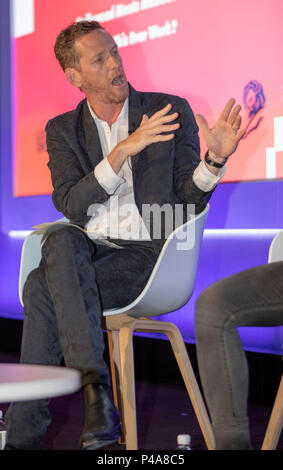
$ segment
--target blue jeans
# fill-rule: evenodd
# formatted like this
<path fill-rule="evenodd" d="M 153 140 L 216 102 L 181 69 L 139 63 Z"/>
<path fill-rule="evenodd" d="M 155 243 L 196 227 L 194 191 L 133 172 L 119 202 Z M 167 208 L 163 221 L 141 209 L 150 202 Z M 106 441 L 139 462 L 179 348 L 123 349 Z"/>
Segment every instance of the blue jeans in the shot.
<path fill-rule="evenodd" d="M 283 324 L 283 261 L 260 266 L 241 272 L 215 283 L 208 288 L 199 296 L 196 307 L 195 329 L 198 365 L 204 393 L 211 417 L 216 444 L 216 450 L 238 450 L 251 448 L 249 425 L 247 413 L 247 405 L 249 381 L 249 375 L 246 356 L 236 327 L 249 326 L 278 326 Z"/>

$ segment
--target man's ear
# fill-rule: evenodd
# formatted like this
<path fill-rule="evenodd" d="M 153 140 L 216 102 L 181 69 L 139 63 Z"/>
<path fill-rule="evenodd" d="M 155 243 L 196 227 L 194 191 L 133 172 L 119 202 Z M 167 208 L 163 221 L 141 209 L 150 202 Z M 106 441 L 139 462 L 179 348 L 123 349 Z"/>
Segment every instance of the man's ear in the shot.
<path fill-rule="evenodd" d="M 81 87 L 81 78 L 80 74 L 76 69 L 72 68 L 66 68 L 65 73 L 65 75 L 67 79 L 71 84 L 72 85 L 79 88 Z"/>

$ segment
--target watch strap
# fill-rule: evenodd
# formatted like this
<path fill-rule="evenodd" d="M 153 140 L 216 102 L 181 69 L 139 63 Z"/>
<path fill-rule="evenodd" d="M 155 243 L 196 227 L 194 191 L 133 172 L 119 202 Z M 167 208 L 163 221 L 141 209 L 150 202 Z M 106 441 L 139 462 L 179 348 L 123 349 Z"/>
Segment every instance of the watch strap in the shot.
<path fill-rule="evenodd" d="M 211 166 L 218 168 L 222 168 L 225 164 L 227 160 L 227 158 L 225 159 L 223 163 L 219 163 L 209 158 L 209 151 L 207 151 L 204 158 L 206 162 L 207 163 Z"/>

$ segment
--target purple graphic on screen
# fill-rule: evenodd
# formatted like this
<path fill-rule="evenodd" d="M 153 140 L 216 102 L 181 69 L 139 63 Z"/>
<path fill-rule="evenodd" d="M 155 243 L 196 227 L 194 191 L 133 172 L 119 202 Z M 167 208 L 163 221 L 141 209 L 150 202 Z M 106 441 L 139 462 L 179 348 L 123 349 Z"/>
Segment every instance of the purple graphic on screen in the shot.
<path fill-rule="evenodd" d="M 248 121 L 246 127 L 246 133 L 244 137 L 245 139 L 249 133 L 257 129 L 260 123 L 264 119 L 262 115 L 255 123 L 254 121 L 255 117 L 264 106 L 266 101 L 265 96 L 263 90 L 262 84 L 255 80 L 248 82 L 244 89 L 243 98 L 244 105 L 248 114 Z M 249 126 L 253 125 L 253 127 Z"/>

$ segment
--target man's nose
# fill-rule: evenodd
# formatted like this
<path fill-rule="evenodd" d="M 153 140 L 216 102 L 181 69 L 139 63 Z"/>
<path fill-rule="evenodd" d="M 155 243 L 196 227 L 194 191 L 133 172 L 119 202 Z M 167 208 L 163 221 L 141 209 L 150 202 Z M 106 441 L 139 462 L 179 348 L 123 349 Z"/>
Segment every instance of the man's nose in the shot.
<path fill-rule="evenodd" d="M 119 55 L 114 55 L 110 54 L 108 60 L 108 66 L 111 68 L 116 68 L 121 66 L 121 59 Z"/>

